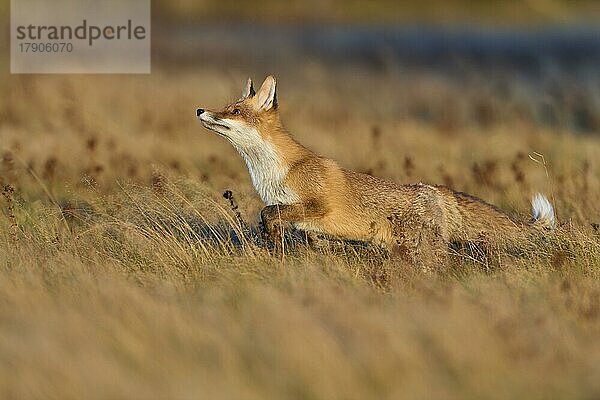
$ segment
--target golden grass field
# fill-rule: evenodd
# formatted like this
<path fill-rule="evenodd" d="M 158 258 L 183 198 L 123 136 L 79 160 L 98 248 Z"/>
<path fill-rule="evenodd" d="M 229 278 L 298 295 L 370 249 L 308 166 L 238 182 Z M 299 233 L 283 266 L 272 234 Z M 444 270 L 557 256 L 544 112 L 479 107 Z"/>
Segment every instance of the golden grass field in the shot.
<path fill-rule="evenodd" d="M 296 71 L 253 71 L 257 81 L 274 72 L 278 75 L 278 96 L 284 123 L 301 143 L 347 167 L 404 183 L 420 181 L 443 184 L 477 195 L 523 218 L 529 218 L 529 198 L 536 190 L 546 193 L 555 205 L 560 226 L 536 252 L 520 256 L 502 255 L 492 264 L 463 253 L 429 276 L 372 250 L 349 246 L 317 252 L 297 242 L 279 259 L 244 234 L 244 223 L 256 228 L 261 204 L 240 157 L 228 143 L 201 127 L 194 115 L 196 107 L 217 108 L 239 96 L 248 72 L 206 67 L 199 70 L 156 68 L 147 76 L 2 76 L 0 106 L 0 179 L 3 189 L 0 205 L 0 398 L 130 399 L 483 399 L 591 399 L 600 397 L 600 235 L 596 224 L 600 222 L 600 137 L 536 125 L 491 93 L 481 100 L 481 85 L 454 86 L 421 76 L 405 80 L 399 72 L 372 73 L 363 70 L 336 71 L 308 63 Z M 430 124 L 413 119 L 408 111 L 420 102 L 469 113 L 484 101 L 483 116 L 457 121 L 454 113 Z M 221 194 L 231 189 L 239 206 L 240 221 Z"/>

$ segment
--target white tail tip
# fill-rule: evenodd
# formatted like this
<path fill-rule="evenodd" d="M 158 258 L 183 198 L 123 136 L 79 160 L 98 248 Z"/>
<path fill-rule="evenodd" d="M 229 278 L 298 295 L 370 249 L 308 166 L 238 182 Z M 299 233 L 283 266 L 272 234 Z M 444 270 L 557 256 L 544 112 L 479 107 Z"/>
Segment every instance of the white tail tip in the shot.
<path fill-rule="evenodd" d="M 540 193 L 536 193 L 533 197 L 531 202 L 532 208 L 532 216 L 534 223 L 541 225 L 548 228 L 555 228 L 556 221 L 553 207 L 549 200 L 544 195 Z"/>

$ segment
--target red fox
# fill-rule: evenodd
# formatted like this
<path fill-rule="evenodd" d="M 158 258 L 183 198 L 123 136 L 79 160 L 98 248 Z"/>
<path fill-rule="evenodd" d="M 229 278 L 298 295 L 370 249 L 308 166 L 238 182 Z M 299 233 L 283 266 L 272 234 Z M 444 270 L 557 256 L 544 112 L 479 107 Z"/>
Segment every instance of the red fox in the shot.
<path fill-rule="evenodd" d="M 310 235 L 319 234 L 343 239 L 363 241 L 395 247 L 409 254 L 420 252 L 423 245 L 437 242 L 446 246 L 452 242 L 487 241 L 494 243 L 516 243 L 526 240 L 529 234 L 541 228 L 553 228 L 555 224 L 554 209 L 543 194 L 536 194 L 532 201 L 532 220 L 528 222 L 515 220 L 499 209 L 475 197 L 441 186 L 422 184 L 400 185 L 365 174 L 344 169 L 331 160 L 317 155 L 297 142 L 283 126 L 279 116 L 275 77 L 268 76 L 258 91 L 254 90 L 251 78 L 247 82 L 241 98 L 218 112 L 197 108 L 197 116 L 204 126 L 230 141 L 245 161 L 253 184 L 266 206 L 260 214 L 267 234 L 274 238 L 282 224 L 290 224 Z"/>

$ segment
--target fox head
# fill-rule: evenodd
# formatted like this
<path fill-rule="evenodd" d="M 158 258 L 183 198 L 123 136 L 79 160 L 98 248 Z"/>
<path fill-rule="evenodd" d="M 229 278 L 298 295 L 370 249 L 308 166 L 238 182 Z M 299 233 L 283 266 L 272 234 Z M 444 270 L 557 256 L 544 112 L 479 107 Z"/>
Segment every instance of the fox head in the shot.
<path fill-rule="evenodd" d="M 251 78 L 249 78 L 240 99 L 226 106 L 221 111 L 213 111 L 197 108 L 197 117 L 205 127 L 228 139 L 238 149 L 246 149 L 263 144 L 279 123 L 276 90 L 276 79 L 272 76 L 267 76 L 257 93 L 254 89 Z"/>

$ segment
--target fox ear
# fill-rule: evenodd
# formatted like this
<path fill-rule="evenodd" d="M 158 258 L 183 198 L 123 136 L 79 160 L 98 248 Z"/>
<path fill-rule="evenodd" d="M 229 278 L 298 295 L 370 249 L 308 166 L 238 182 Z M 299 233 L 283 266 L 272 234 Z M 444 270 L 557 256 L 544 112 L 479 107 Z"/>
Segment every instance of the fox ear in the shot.
<path fill-rule="evenodd" d="M 266 78 L 261 87 L 257 93 L 257 101 L 256 105 L 258 110 L 268 110 L 272 108 L 275 109 L 277 108 L 276 85 L 276 79 L 271 75 Z"/>
<path fill-rule="evenodd" d="M 242 96 L 241 98 L 242 100 L 247 98 L 250 97 L 254 97 L 255 93 L 256 95 L 251 78 L 248 78 L 246 85 L 243 92 L 242 91 Z"/>

